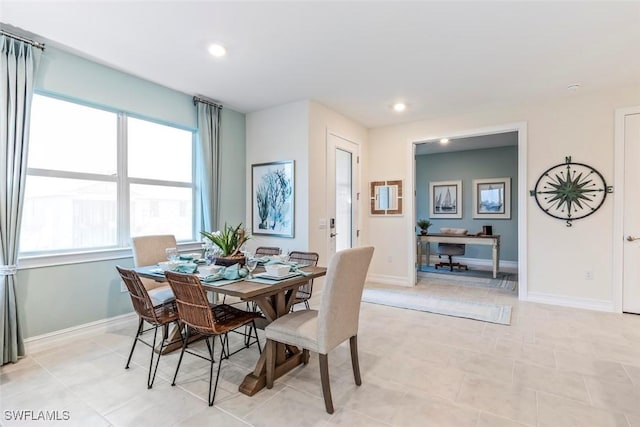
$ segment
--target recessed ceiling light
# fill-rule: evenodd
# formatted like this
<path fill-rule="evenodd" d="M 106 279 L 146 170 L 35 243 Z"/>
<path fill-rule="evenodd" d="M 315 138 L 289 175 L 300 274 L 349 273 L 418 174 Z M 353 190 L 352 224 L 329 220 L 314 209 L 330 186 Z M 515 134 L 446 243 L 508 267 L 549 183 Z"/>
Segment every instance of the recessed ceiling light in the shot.
<path fill-rule="evenodd" d="M 221 57 L 225 56 L 227 52 L 225 47 L 219 44 L 211 44 L 208 49 L 209 52 L 212 56 L 217 57 Z"/>
<path fill-rule="evenodd" d="M 406 104 L 402 103 L 397 103 L 393 105 L 393 107 L 394 111 L 399 112 L 405 111 L 406 109 Z"/>
<path fill-rule="evenodd" d="M 443 144 L 447 144 L 449 141 L 449 139 L 447 138 L 442 138 L 441 140 L 440 138 L 440 143 Z"/>

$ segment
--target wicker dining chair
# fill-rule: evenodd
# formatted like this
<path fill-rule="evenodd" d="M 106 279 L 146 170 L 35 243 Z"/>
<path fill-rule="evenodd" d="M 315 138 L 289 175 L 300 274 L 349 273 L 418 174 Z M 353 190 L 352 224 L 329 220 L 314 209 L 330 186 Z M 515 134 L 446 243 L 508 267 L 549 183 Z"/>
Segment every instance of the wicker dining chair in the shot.
<path fill-rule="evenodd" d="M 319 258 L 319 254 L 315 252 L 310 252 L 292 251 L 289 255 L 289 261 L 313 266 L 317 266 Z M 307 310 L 310 309 L 309 302 L 308 302 L 312 295 L 313 285 L 313 279 L 300 286 L 296 294 L 294 302 L 292 306 L 292 312 L 293 310 L 293 305 L 300 303 L 304 303 Z"/>
<path fill-rule="evenodd" d="M 185 351 L 210 362 L 208 404 L 213 405 L 217 388 L 222 360 L 251 345 L 245 341 L 245 346 L 231 353 L 229 350 L 228 333 L 243 326 L 251 324 L 258 346 L 258 353 L 262 353 L 254 320 L 261 317 L 260 313 L 249 312 L 238 309 L 226 304 L 211 305 L 208 300 L 204 289 L 198 276 L 167 271 L 165 274 L 174 293 L 179 317 L 186 328 L 182 349 L 171 386 L 175 386 L 178 373 Z M 191 330 L 204 336 L 209 355 L 209 358 L 186 350 Z M 221 348 L 215 384 L 212 388 L 215 336 L 219 337 Z"/>
<path fill-rule="evenodd" d="M 175 302 L 172 297 L 170 301 L 157 304 L 155 305 L 136 271 L 116 266 L 116 268 L 119 273 L 129 292 L 133 306 L 139 318 L 138 328 L 128 358 L 125 369 L 128 369 L 137 343 L 139 341 L 146 345 L 151 347 L 151 354 L 147 384 L 148 388 L 152 388 L 161 356 L 164 348 L 173 343 L 168 341 L 168 325 L 174 321 L 179 328 L 178 313 Z M 143 326 L 145 321 L 153 326 L 154 334 L 153 343 L 150 344 L 141 338 L 142 334 L 152 329 L 151 328 L 144 330 Z M 160 344 L 160 348 L 156 353 L 157 335 L 157 329 L 162 326 L 162 339 Z M 154 364 L 154 352 L 157 356 Z"/>
<path fill-rule="evenodd" d="M 255 254 L 256 257 L 265 256 L 280 255 L 282 250 L 278 247 L 271 247 L 261 246 L 257 248 L 256 247 Z"/>

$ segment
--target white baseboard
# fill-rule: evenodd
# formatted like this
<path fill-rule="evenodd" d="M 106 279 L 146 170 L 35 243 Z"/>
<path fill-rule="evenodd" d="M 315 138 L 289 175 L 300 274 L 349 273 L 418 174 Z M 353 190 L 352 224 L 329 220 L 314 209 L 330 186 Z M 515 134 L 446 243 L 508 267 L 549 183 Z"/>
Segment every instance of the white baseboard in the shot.
<path fill-rule="evenodd" d="M 484 259 L 461 257 L 455 257 L 454 262 L 459 262 L 467 265 L 472 268 L 491 271 L 493 267 L 493 263 L 491 259 Z M 518 273 L 518 261 L 508 261 L 500 260 L 499 265 L 499 271 L 507 273 Z M 439 258 L 436 254 L 429 257 L 430 266 L 447 259 L 445 258 Z"/>
<path fill-rule="evenodd" d="M 608 312 L 616 312 L 613 301 L 602 300 L 586 298 L 572 297 L 536 292 L 530 292 L 525 297 L 520 299 L 525 301 L 546 304 L 599 311 Z"/>
<path fill-rule="evenodd" d="M 409 282 L 409 278 L 400 276 L 396 276 L 377 274 L 371 274 L 367 276 L 367 282 L 374 283 L 389 285 L 402 286 L 407 287 L 411 287 L 414 285 Z"/>
<path fill-rule="evenodd" d="M 24 340 L 25 344 L 25 349 L 27 353 L 44 350 L 79 338 L 107 332 L 111 328 L 117 327 L 136 320 L 138 315 L 134 312 L 129 313 L 76 326 L 28 338 Z"/>

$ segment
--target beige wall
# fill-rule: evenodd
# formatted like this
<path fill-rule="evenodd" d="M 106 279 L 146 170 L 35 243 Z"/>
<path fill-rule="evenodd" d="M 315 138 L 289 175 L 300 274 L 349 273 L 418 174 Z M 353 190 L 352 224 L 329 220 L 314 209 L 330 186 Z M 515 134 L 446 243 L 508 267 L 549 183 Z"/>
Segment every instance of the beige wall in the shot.
<path fill-rule="evenodd" d="M 246 220 L 247 228 L 251 231 L 252 203 L 252 190 L 251 165 L 276 161 L 295 160 L 295 179 L 294 184 L 295 200 L 294 239 L 289 238 L 253 235 L 248 245 L 251 250 L 258 246 L 277 246 L 284 250 L 305 250 L 308 246 L 308 185 L 309 180 L 308 115 L 308 101 L 300 101 L 248 114 L 246 118 L 246 159 L 247 163 L 246 188 Z"/>
<path fill-rule="evenodd" d="M 295 196 L 295 239 L 253 235 L 249 245 L 251 249 L 261 245 L 279 246 L 284 250 L 317 251 L 320 255 L 320 265 L 326 265 L 328 229 L 319 228 L 321 219 L 327 220 L 326 203 L 327 199 L 326 158 L 326 140 L 327 130 L 361 145 L 366 142 L 367 131 L 364 127 L 316 102 L 310 101 L 301 101 L 271 108 L 247 115 L 247 195 L 251 194 L 251 164 L 292 159 L 296 161 Z M 251 213 L 250 195 L 247 200 L 247 224 L 250 224 Z M 361 183 L 365 184 L 366 179 L 361 179 Z"/>
<path fill-rule="evenodd" d="M 328 238 L 329 228 L 322 229 L 319 225 L 321 220 L 328 222 L 329 214 L 326 209 L 327 203 L 327 131 L 360 145 L 360 189 L 361 193 L 359 215 L 359 223 L 362 227 L 364 221 L 363 216 L 367 214 L 366 207 L 366 192 L 367 176 L 365 147 L 367 138 L 367 131 L 364 127 L 316 102 L 309 102 L 309 174 L 311 178 L 309 182 L 309 207 L 308 211 L 310 228 L 309 233 L 309 249 L 320 254 L 320 265 L 327 265 Z M 361 238 L 357 245 L 365 244 Z"/>
<path fill-rule="evenodd" d="M 540 174 L 553 165 L 564 162 L 565 156 L 572 156 L 574 161 L 589 164 L 601 172 L 609 185 L 614 185 L 614 112 L 616 108 L 640 105 L 640 87 L 632 87 L 591 94 L 564 93 L 553 101 L 519 105 L 511 108 L 491 108 L 472 114 L 426 120 L 400 125 L 369 130 L 369 179 L 389 178 L 413 180 L 409 151 L 411 141 L 463 133 L 467 131 L 519 122 L 527 122 L 527 166 L 526 189 L 532 189 Z M 540 210 L 527 191 L 524 195 L 528 216 L 526 253 L 528 269 L 528 299 L 604 309 L 612 306 L 612 276 L 613 198 L 622 196 L 615 193 L 608 198 L 602 208 L 590 217 L 577 221 L 570 229 L 561 221 L 549 217 Z M 398 218 L 368 218 L 366 239 L 377 247 L 370 273 L 376 275 L 386 275 L 398 282 L 408 283 L 412 274 L 406 260 L 413 255 L 409 253 L 413 236 L 409 232 L 413 216 L 409 214 Z M 593 280 L 585 280 L 587 270 L 593 272 Z"/>

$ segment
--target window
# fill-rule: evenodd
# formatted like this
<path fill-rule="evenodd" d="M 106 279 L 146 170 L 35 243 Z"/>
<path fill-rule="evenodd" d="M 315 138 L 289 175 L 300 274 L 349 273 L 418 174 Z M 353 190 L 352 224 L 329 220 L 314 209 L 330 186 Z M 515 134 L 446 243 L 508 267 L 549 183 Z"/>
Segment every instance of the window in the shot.
<path fill-rule="evenodd" d="M 86 106 L 42 95 L 35 95 L 33 99 L 28 160 L 28 170 L 21 230 L 20 251 L 22 255 L 72 252 L 123 247 L 127 247 L 131 236 L 147 234 L 174 234 L 179 241 L 194 240 L 195 209 L 194 160 L 194 132 L 133 117 L 121 112 L 114 112 Z"/>

